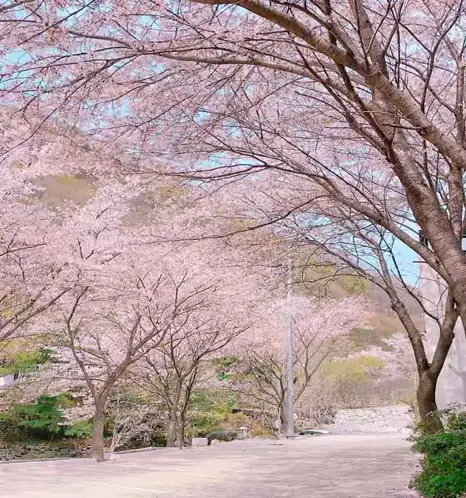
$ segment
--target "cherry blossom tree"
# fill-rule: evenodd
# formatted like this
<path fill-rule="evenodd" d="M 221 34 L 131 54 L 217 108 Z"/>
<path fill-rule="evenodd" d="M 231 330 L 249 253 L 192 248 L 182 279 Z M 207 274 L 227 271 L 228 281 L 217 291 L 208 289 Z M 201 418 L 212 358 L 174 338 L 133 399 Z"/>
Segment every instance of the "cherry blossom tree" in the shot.
<path fill-rule="evenodd" d="M 405 333 L 397 332 L 391 336 L 381 341 L 378 346 L 371 346 L 362 351 L 348 353 L 347 351 L 333 358 L 325 367 L 313 390 L 319 391 L 323 386 L 327 386 L 327 391 L 318 396 L 314 406 L 318 408 L 327 407 L 359 408 L 370 406 L 381 406 L 398 404 L 402 402 L 410 405 L 413 410 L 417 409 L 414 396 L 417 381 L 415 361 Z M 312 400 L 308 400 L 308 404 L 312 405 Z"/>
<path fill-rule="evenodd" d="M 246 330 L 242 327 L 215 317 L 222 314 L 222 310 L 212 310 L 208 313 L 191 317 L 181 331 L 169 332 L 159 346 L 142 360 L 142 365 L 138 365 L 134 376 L 137 385 L 156 399 L 162 400 L 168 412 L 167 437 L 167 446 L 174 446 L 177 441 L 179 448 L 184 448 L 185 438 L 186 416 L 190 405 L 190 401 L 193 390 L 204 381 L 211 360 L 222 353 L 227 346 Z"/>
<path fill-rule="evenodd" d="M 200 176 L 236 176 L 269 169 L 312 185 L 331 203 L 342 204 L 394 234 L 433 267 L 450 285 L 461 314 L 466 319 L 466 265 L 460 242 L 463 231 L 463 199 L 462 172 L 465 166 L 463 105 L 464 83 L 464 9 L 463 0 L 407 3 L 391 1 L 385 6 L 371 0 L 294 2 L 247 0 L 236 2 L 209 0 L 133 4 L 116 0 L 96 5 L 83 2 L 7 3 L 2 10 L 2 52 L 8 56 L 3 67 L 3 97 L 31 114 L 58 117 L 102 135 L 104 129 L 128 147 L 145 154 L 144 166 L 149 166 L 155 153 L 188 154 L 187 161 Z M 420 244 L 408 221 L 416 222 L 430 241 L 430 248 Z M 217 155 L 216 169 L 194 163 L 198 156 Z"/>
<path fill-rule="evenodd" d="M 186 393 L 186 385 L 191 390 L 199 373 L 200 365 L 247 327 L 248 315 L 262 296 L 258 278 L 235 265 L 225 266 L 228 256 L 223 244 L 215 241 L 185 241 L 175 244 L 153 234 L 155 223 L 147 225 L 147 218 L 140 213 L 140 200 L 155 193 L 138 178 L 133 177 L 125 179 L 117 178 L 96 183 L 94 196 L 82 207 L 68 206 L 60 210 L 61 221 L 56 229 L 56 237 L 45 246 L 57 263 L 65 267 L 59 279 L 60 285 L 65 286 L 73 278 L 74 285 L 53 310 L 45 314 L 36 328 L 47 346 L 55 348 L 60 354 L 62 365 L 62 376 L 86 386 L 94 401 L 94 428 L 92 448 L 97 461 L 103 461 L 103 438 L 106 410 L 109 400 L 131 370 L 137 371 L 141 366 L 165 368 L 170 381 L 175 380 L 175 387 Z M 160 235 L 181 224 L 174 215 L 181 205 L 168 202 L 155 209 L 151 204 L 149 218 L 155 214 Z M 186 409 L 179 398 L 176 405 L 179 434 L 183 432 Z M 246 300 L 241 292 L 247 284 L 258 291 Z M 168 395 L 171 401 L 176 389 Z"/>
<path fill-rule="evenodd" d="M 25 196 L 24 188 L 20 194 L 14 191 L 14 180 L 6 172 L 5 181 L 2 185 L 0 215 L 0 277 L 1 281 L 0 300 L 0 348 L 10 340 L 24 333 L 40 315 L 55 305 L 74 285 L 72 278 L 65 287 L 61 285 L 61 275 L 65 270 L 64 266 L 56 262 L 47 249 L 47 242 L 57 235 L 53 213 L 39 205 L 33 204 Z"/>
<path fill-rule="evenodd" d="M 63 318 L 63 331 L 59 332 L 58 344 L 63 353 L 70 352 L 72 360 L 80 369 L 95 402 L 94 428 L 92 445 L 93 453 L 98 461 L 103 461 L 103 441 L 106 407 L 110 394 L 130 366 L 138 361 L 161 344 L 169 330 L 173 334 L 180 333 L 189 314 L 203 303 L 202 289 L 192 292 L 183 293 L 184 281 L 176 282 L 162 275 L 147 276 L 143 278 L 136 274 L 134 278 L 133 286 L 128 282 L 125 287 L 121 286 L 114 294 L 106 294 L 86 286 L 71 299 L 69 308 L 62 306 Z"/>
<path fill-rule="evenodd" d="M 389 231 L 380 229 L 376 224 L 365 223 L 353 213 L 339 209 L 334 211 L 326 210 L 326 224 L 311 221 L 303 227 L 295 221 L 288 220 L 287 225 L 288 229 L 292 230 L 298 240 L 309 248 L 310 254 L 321 261 L 328 271 L 324 274 L 316 277 L 323 283 L 348 272 L 360 277 L 383 290 L 389 298 L 391 307 L 398 317 L 407 335 L 415 359 L 418 376 L 417 403 L 421 418 L 424 419 L 428 414 L 437 410 L 436 397 L 436 389 L 437 381 L 447 359 L 454 336 L 454 329 L 459 313 L 451 293 L 447 291 L 445 296 L 438 296 L 439 303 L 432 303 L 423 298 L 418 287 L 426 281 L 417 277 L 418 286 L 413 286 L 413 275 L 402 263 L 394 237 Z M 434 343 L 433 351 L 429 351 L 425 339 L 425 324 L 415 319 L 419 311 L 437 324 L 439 334 Z M 313 210 L 316 218 L 322 218 L 324 211 L 318 208 Z M 443 312 L 439 314 L 432 312 L 441 304 Z M 416 310 L 409 306 L 408 300 L 416 304 Z M 446 304 L 441 303 L 446 297 Z"/>
<path fill-rule="evenodd" d="M 294 194 L 273 196 L 274 207 L 257 220 L 259 225 L 270 224 L 296 213 L 301 214 L 320 201 L 320 211 L 333 214 L 344 211 L 352 215 L 351 233 L 367 235 L 367 225 L 409 247 L 445 281 L 449 289 L 448 314 L 442 322 L 438 352 L 430 362 L 423 352 L 419 334 L 405 317 L 425 391 L 424 412 L 434 409 L 435 378 L 451 343 L 451 322 L 459 315 L 466 322 L 466 261 L 460 244 L 465 227 L 463 171 L 466 166 L 464 111 L 464 1 L 377 2 L 372 0 L 284 2 L 206 0 L 133 4 L 114 0 L 103 7 L 81 3 L 7 4 L 2 11 L 3 54 L 20 49 L 24 60 L 10 56 L 3 69 L 5 102 L 11 102 L 31 115 L 60 117 L 106 140 L 119 142 L 146 172 L 171 169 L 153 167 L 153 157 L 163 155 L 173 161 L 172 173 L 193 177 L 211 184 L 214 180 L 229 187 L 236 198 L 245 201 L 236 190 L 239 180 L 251 175 L 264 179 L 264 187 L 251 181 L 248 199 L 257 206 L 269 201 L 265 184 L 281 183 Z M 403 302 L 396 298 L 393 305 L 404 315 Z"/>
<path fill-rule="evenodd" d="M 415 359 L 411 349 L 408 347 L 406 334 L 402 332 L 397 332 L 383 341 L 382 347 L 372 347 L 367 350 L 368 354 L 382 359 L 384 363 L 381 378 L 378 382 L 387 382 L 392 385 L 396 383 L 401 386 L 410 388 L 413 392 L 417 384 L 416 367 Z M 410 398 L 401 400 L 410 404 Z M 411 407 L 419 412 L 418 406 Z"/>
<path fill-rule="evenodd" d="M 211 285 L 204 280 L 189 277 L 182 260 L 170 255 L 170 248 L 144 244 L 143 229 L 127 221 L 129 206 L 142 192 L 135 183 L 113 181 L 102 184 L 90 202 L 78 209 L 72 207 L 64 214 L 59 230 L 60 236 L 46 247 L 55 254 L 56 261 L 66 265 L 67 273 L 61 276 L 62 285 L 66 283 L 70 275 L 74 275 L 77 283 L 60 302 L 58 308 L 47 315 L 41 323 L 45 339 L 60 352 L 63 361 L 67 361 L 70 371 L 67 375 L 76 380 L 79 376 L 93 397 L 95 410 L 92 449 L 97 461 L 103 461 L 103 439 L 106 407 L 110 396 L 129 368 L 162 343 L 167 334 L 175 336 L 183 330 L 192 313 L 199 312 L 204 308 Z"/>
<path fill-rule="evenodd" d="M 294 398 L 296 402 L 301 398 L 321 365 L 331 353 L 335 354 L 343 344 L 345 336 L 357 325 L 363 323 L 366 317 L 361 300 L 349 298 L 341 301 L 295 298 L 292 308 L 294 340 Z M 286 394 L 285 371 L 285 344 L 284 335 L 286 310 L 284 303 L 275 302 L 275 306 L 270 306 L 266 316 L 262 316 L 253 329 L 245 333 L 234 350 L 239 362 L 236 367 L 233 382 L 240 393 L 245 394 L 253 401 L 269 408 L 279 418 L 281 430 L 285 423 L 284 405 Z"/>
<path fill-rule="evenodd" d="M 26 332 L 27 327 L 31 328 L 35 320 L 42 314 L 54 306 L 74 285 L 73 281 L 69 281 L 67 286 L 62 286 L 58 284 L 63 267 L 57 266 L 50 260 L 46 259 L 47 255 L 41 246 L 46 245 L 42 238 L 32 238 L 30 232 L 24 237 L 23 230 L 27 228 L 24 224 L 15 226 L 18 220 L 11 219 L 8 225 L 2 232 L 3 236 L 0 259 L 0 275 L 2 283 L 0 298 L 0 349 L 10 340 Z M 39 219 L 35 215 L 33 219 L 36 223 Z M 33 228 L 40 228 L 38 224 Z"/>
<path fill-rule="evenodd" d="M 412 379 L 415 374 L 415 365 L 414 356 L 411 350 L 406 347 L 407 339 L 405 334 L 401 332 L 396 332 L 396 333 L 382 341 L 383 342 L 382 346 L 373 346 L 366 351 L 367 353 L 379 357 L 384 360 L 387 372 L 386 375 L 392 378 Z"/>
<path fill-rule="evenodd" d="M 0 345 L 33 328 L 40 315 L 56 305 L 63 296 L 74 287 L 75 277 L 70 272 L 70 259 L 57 257 L 63 244 L 63 238 L 73 237 L 73 225 L 76 219 L 63 225 L 63 220 L 74 210 L 66 206 L 51 206 L 47 204 L 47 180 L 55 178 L 71 178 L 84 172 L 89 176 L 95 173 L 94 164 L 99 163 L 99 171 L 112 172 L 112 161 L 109 155 L 97 154 L 84 135 L 72 134 L 64 128 L 45 124 L 35 119 L 31 122 L 20 118 L 2 107 L 0 111 L 0 133 L 1 139 L 0 154 L 2 158 L 2 181 L 0 187 L 0 277 L 1 281 L 0 302 Z"/>

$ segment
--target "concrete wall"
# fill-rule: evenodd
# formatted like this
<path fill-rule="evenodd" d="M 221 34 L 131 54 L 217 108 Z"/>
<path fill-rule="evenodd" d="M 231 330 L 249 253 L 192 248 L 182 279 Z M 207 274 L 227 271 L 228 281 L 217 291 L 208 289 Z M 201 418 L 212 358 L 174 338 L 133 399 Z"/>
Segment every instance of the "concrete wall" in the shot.
<path fill-rule="evenodd" d="M 333 424 L 326 427 L 332 432 L 339 433 L 409 433 L 414 427 L 414 414 L 411 408 L 407 405 L 396 405 L 398 406 L 358 409 L 348 409 L 338 410 Z"/>
<path fill-rule="evenodd" d="M 455 327 L 455 337 L 448 357 L 438 382 L 437 389 L 437 403 L 440 410 L 452 403 L 460 403 L 466 401 L 466 336 L 460 319 Z M 444 313 L 444 306 L 446 291 L 446 286 L 441 279 L 427 264 L 421 263 L 421 292 L 424 303 L 429 312 L 438 317 L 442 317 Z M 425 344 L 427 353 L 430 359 L 432 358 L 439 335 L 439 331 L 438 326 L 432 318 L 426 316 L 425 321 Z"/>

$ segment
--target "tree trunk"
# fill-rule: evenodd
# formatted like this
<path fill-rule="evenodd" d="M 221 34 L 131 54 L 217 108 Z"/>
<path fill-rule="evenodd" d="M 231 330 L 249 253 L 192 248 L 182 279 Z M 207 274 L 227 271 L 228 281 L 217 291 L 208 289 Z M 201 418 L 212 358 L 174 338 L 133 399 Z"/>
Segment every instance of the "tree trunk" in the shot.
<path fill-rule="evenodd" d="M 419 374 L 419 382 L 417 390 L 417 400 L 420 418 L 423 423 L 427 425 L 427 430 L 434 432 L 443 430 L 442 422 L 436 413 L 438 409 L 436 402 L 436 388 L 438 376 L 433 376 L 428 370 Z"/>
<path fill-rule="evenodd" d="M 178 424 L 178 412 L 181 393 L 181 389 L 178 381 L 172 389 L 173 396 L 169 403 L 170 408 L 169 411 L 169 420 L 167 430 L 167 447 L 172 447 L 176 446 L 176 440 Z"/>
<path fill-rule="evenodd" d="M 284 405 L 281 405 L 279 408 L 280 428 L 280 434 L 285 435 L 286 433 L 286 429 L 287 425 L 286 420 L 286 415 L 284 407 Z"/>
<path fill-rule="evenodd" d="M 176 442 L 177 430 L 177 408 L 175 404 L 170 410 L 169 415 L 169 419 L 167 427 L 167 440 L 166 447 L 174 447 Z"/>
<path fill-rule="evenodd" d="M 95 413 L 93 421 L 93 427 L 92 440 L 91 447 L 92 455 L 96 460 L 98 462 L 104 462 L 104 438 L 105 416 L 105 401 L 100 401 L 96 403 Z"/>
<path fill-rule="evenodd" d="M 178 419 L 177 436 L 177 440 L 179 449 L 183 449 L 184 448 L 185 438 L 185 418 L 184 414 L 180 414 L 179 421 Z"/>

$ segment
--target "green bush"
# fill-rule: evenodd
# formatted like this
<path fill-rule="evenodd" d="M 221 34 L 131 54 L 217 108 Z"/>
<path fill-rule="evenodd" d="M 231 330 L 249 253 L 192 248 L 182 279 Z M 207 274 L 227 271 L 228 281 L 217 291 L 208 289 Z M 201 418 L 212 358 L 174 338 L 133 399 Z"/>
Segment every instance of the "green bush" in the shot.
<path fill-rule="evenodd" d="M 213 362 L 216 368 L 216 375 L 219 380 L 225 380 L 229 379 L 232 375 L 231 371 L 240 360 L 236 357 L 232 356 L 227 356 L 214 359 Z"/>
<path fill-rule="evenodd" d="M 188 436 L 195 437 L 206 437 L 209 433 L 217 431 L 221 429 L 221 425 L 223 418 L 220 414 L 216 413 L 198 413 L 191 416 L 190 424 L 187 428 L 186 433 Z"/>
<path fill-rule="evenodd" d="M 221 390 L 199 389 L 192 394 L 188 416 L 188 423 L 186 433 L 189 437 L 200 437 L 205 436 L 209 433 L 222 429 L 222 424 L 226 422 L 236 403 L 235 397 L 225 390 Z"/>
<path fill-rule="evenodd" d="M 12 374 L 19 372 L 26 373 L 32 371 L 39 366 L 55 360 L 54 355 L 54 351 L 46 348 L 39 348 L 41 349 L 30 351 L 20 352 L 1 362 L 5 365 L 0 366 L 0 376 Z"/>
<path fill-rule="evenodd" d="M 83 420 L 85 421 L 80 421 L 73 424 L 65 427 L 63 433 L 64 437 L 68 438 L 77 439 L 89 439 L 92 435 L 93 429 L 93 425 L 92 420 Z"/>
<path fill-rule="evenodd" d="M 0 413 L 0 439 L 6 442 L 33 441 L 49 441 L 68 438 L 86 439 L 92 434 L 92 421 L 83 421 L 67 426 L 62 409 L 73 405 L 73 401 L 67 393 L 54 396 L 40 396 L 33 404 L 20 404 L 12 405 L 6 412 Z"/>
<path fill-rule="evenodd" d="M 413 449 L 424 455 L 421 463 L 422 470 L 413 479 L 410 487 L 417 490 L 427 498 L 457 498 L 466 492 L 466 411 L 456 414 L 445 410 L 437 414 L 444 420 L 445 432 L 433 432 L 428 428 L 432 426 L 428 422 L 420 425 L 413 439 L 415 443 Z"/>
<path fill-rule="evenodd" d="M 19 439 L 25 439 L 52 440 L 62 432 L 62 423 L 65 420 L 59 407 L 68 402 L 68 398 L 64 395 L 58 396 L 41 396 L 32 404 L 19 404 L 11 406 L 8 411 L 0 415 L 0 425 L 2 429 L 2 435 L 6 440 Z"/>

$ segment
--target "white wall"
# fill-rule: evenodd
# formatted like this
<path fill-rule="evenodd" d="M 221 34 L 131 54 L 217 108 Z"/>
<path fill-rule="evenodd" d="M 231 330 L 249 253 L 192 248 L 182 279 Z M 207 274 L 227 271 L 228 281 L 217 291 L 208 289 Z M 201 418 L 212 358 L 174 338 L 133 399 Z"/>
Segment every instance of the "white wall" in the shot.
<path fill-rule="evenodd" d="M 455 337 L 444 367 L 439 378 L 437 389 L 437 402 L 439 409 L 441 409 L 452 403 L 460 403 L 466 401 L 466 336 L 461 322 L 459 319 L 455 329 Z M 446 286 L 441 279 L 427 264 L 421 263 L 421 292 L 425 305 L 433 315 L 443 317 L 446 291 Z M 425 340 L 426 349 L 430 360 L 434 352 L 439 334 L 438 326 L 434 320 L 426 316 L 425 319 L 425 325 L 426 329 Z"/>
<path fill-rule="evenodd" d="M 0 387 L 2 387 L 6 386 L 10 384 L 14 381 L 14 376 L 12 373 L 11 375 L 1 376 L 0 377 Z"/>
<path fill-rule="evenodd" d="M 331 432 L 340 433 L 406 433 L 411 432 L 415 424 L 413 410 L 407 405 L 398 405 L 398 406 L 356 409 L 347 409 L 337 410 L 336 416 L 333 424 L 327 426 Z"/>

